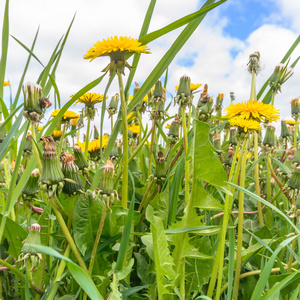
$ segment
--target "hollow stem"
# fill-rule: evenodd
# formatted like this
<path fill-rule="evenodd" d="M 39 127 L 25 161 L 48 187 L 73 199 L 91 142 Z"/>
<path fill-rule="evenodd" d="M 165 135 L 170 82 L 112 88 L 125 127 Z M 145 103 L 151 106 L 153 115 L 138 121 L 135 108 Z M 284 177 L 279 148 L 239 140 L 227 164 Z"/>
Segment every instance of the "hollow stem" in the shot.
<path fill-rule="evenodd" d="M 35 142 L 37 142 L 36 137 L 36 123 L 34 123 L 32 122 L 31 130 L 32 140 L 33 138 L 32 143 L 33 151 L 35 156 L 39 171 L 40 171 L 40 174 L 42 171 L 42 164 L 38 150 Z"/>
<path fill-rule="evenodd" d="M 240 276 L 241 268 L 241 262 L 243 235 L 243 221 L 244 213 L 243 215 L 244 209 L 244 193 L 240 191 L 239 192 L 238 201 L 239 205 L 238 226 L 237 248 L 236 255 L 236 266 L 235 273 L 234 292 L 233 299 L 236 300 L 238 299 L 239 285 Z M 239 186 L 243 188 L 244 188 L 245 184 L 245 173 L 246 169 L 247 151 L 248 139 L 247 139 L 243 142 L 246 143 L 246 148 L 241 157 L 242 161 Z"/>
<path fill-rule="evenodd" d="M 106 215 L 107 207 L 106 203 L 104 203 L 104 205 L 101 218 L 98 229 L 96 237 L 92 251 L 89 267 L 89 274 L 91 275 L 93 270 L 95 258 L 96 257 L 97 249 L 99 243 L 103 228 Z"/>
<path fill-rule="evenodd" d="M 86 134 L 85 145 L 85 149 L 84 154 L 86 159 L 88 155 L 88 150 L 89 138 L 90 128 L 90 124 L 91 120 L 89 116 L 87 116 L 87 127 Z"/>
<path fill-rule="evenodd" d="M 57 152 L 57 156 L 60 157 L 62 150 L 63 143 L 66 130 L 66 124 L 64 124 L 63 127 L 62 134 L 60 138 L 59 148 L 58 148 Z"/>
<path fill-rule="evenodd" d="M 78 262 L 78 263 L 84 271 L 88 274 L 90 274 L 89 273 L 76 245 L 67 227 L 59 209 L 58 208 L 55 201 L 54 200 L 52 196 L 50 199 L 50 201 L 51 205 L 54 211 L 58 222 L 62 230 L 64 235 L 74 254 Z"/>
<path fill-rule="evenodd" d="M 128 186 L 128 166 L 129 164 L 128 159 L 129 161 L 128 154 L 129 153 L 128 146 L 128 137 L 127 116 L 127 107 L 125 99 L 124 88 L 122 77 L 122 75 L 118 70 L 117 73 L 119 85 L 119 87 L 121 102 L 122 126 L 123 138 L 123 159 L 122 180 L 122 192 L 121 196 L 122 196 L 121 204 L 123 208 L 127 208 Z"/>

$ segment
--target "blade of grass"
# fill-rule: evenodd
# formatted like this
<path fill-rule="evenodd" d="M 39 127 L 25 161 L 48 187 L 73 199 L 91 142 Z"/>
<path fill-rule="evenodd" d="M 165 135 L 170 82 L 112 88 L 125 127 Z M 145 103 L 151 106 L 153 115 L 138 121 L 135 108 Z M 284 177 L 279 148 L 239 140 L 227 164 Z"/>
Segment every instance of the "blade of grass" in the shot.
<path fill-rule="evenodd" d="M 221 4 L 227 1 L 228 0 L 222 0 L 218 2 L 210 5 L 202 6 L 202 8 L 196 12 L 183 17 L 160 29 L 150 33 L 140 38 L 139 41 L 143 44 L 147 44 L 160 37 L 172 31 L 189 23 L 204 15 L 211 10 L 215 8 Z"/>
<path fill-rule="evenodd" d="M 7 60 L 8 45 L 9 31 L 9 0 L 6 0 L 3 22 L 2 33 L 2 50 L 0 64 L 0 97 L 3 98 L 3 85 L 5 77 L 6 66 Z M 1 119 L 1 112 L 0 114 L 0 121 Z"/>
<path fill-rule="evenodd" d="M 68 109 L 71 105 L 73 105 L 76 100 L 91 89 L 100 83 L 106 74 L 105 72 L 105 74 L 99 77 L 85 86 L 72 96 L 72 98 L 65 104 L 57 115 L 56 117 L 55 117 L 50 121 L 51 123 L 46 132 L 45 135 L 51 135 L 57 124 L 59 122 L 63 115 Z"/>
<path fill-rule="evenodd" d="M 294 236 L 287 239 L 278 245 L 274 252 L 265 266 L 256 285 L 252 295 L 251 300 L 260 299 L 264 290 L 270 275 L 273 266 L 276 258 L 280 251 L 285 247 L 294 239 L 299 236 Z"/>
<path fill-rule="evenodd" d="M 68 268 L 70 272 L 79 285 L 86 293 L 91 299 L 96 300 L 102 300 L 103 298 L 100 294 L 97 288 L 91 278 L 82 270 L 80 266 L 74 263 L 73 261 L 57 252 L 57 251 L 49 247 L 31 244 L 30 247 L 31 247 L 37 250 L 42 253 L 53 256 L 54 257 L 65 260 Z"/>
<path fill-rule="evenodd" d="M 115 268 L 116 272 L 122 269 L 127 250 L 127 246 L 128 246 L 131 233 L 131 229 L 132 227 L 134 210 L 135 198 L 135 185 L 133 177 L 131 172 L 129 170 L 129 175 L 132 182 L 132 187 L 133 189 L 131 201 L 126 220 L 120 244 L 120 248 L 119 251 Z"/>
<path fill-rule="evenodd" d="M 280 63 L 284 64 L 287 60 L 298 45 L 300 42 L 300 35 L 299 35 L 293 44 L 287 52 L 283 58 Z M 270 79 L 271 78 L 273 74 L 268 78 L 268 79 L 260 90 L 258 94 L 257 95 L 257 100 L 259 100 L 266 89 L 268 87 Z M 264 100 L 269 98 L 265 97 L 263 101 L 262 102 L 266 103 L 268 104 L 268 102 Z"/>
<path fill-rule="evenodd" d="M 133 110 L 135 106 L 139 104 L 150 89 L 156 82 L 161 76 L 183 46 L 205 17 L 205 14 L 199 17 L 195 20 L 189 23 L 182 31 L 170 48 L 156 66 L 150 74 L 144 83 L 134 97 L 130 103 L 128 107 L 128 114 Z M 121 127 L 121 115 L 119 112 L 118 119 L 116 122 L 112 133 L 104 154 L 103 159 L 107 160 L 118 134 Z M 213 0 L 209 0 L 202 6 L 205 7 L 209 5 L 215 1 Z"/>
<path fill-rule="evenodd" d="M 18 90 L 17 91 L 12 105 L 11 110 L 15 108 L 17 104 L 21 91 L 25 76 L 27 72 L 28 68 L 32 55 L 31 53 L 33 52 L 38 35 L 39 31 L 39 26 L 38 28 L 33 41 L 29 54 L 27 60 L 23 73 L 19 82 Z"/>
<path fill-rule="evenodd" d="M 57 95 L 58 108 L 62 107 L 61 106 L 60 95 L 59 90 L 55 81 L 55 80 L 53 76 L 49 74 L 49 80 L 50 80 L 55 92 L 56 97 Z M 55 103 L 55 109 L 56 107 L 56 101 Z"/>
<path fill-rule="evenodd" d="M 153 12 L 156 2 L 156 0 L 151 0 L 145 18 L 140 32 L 139 39 L 147 33 L 149 28 L 151 19 L 153 14 Z M 130 71 L 130 73 L 127 80 L 124 92 L 125 93 L 125 97 L 127 97 L 128 92 L 132 82 L 133 78 L 135 74 L 136 70 L 140 57 L 141 54 L 139 53 L 135 53 L 134 56 L 132 66 L 133 67 Z"/>
<path fill-rule="evenodd" d="M 251 192 L 250 191 L 235 184 L 228 182 L 226 182 L 230 185 L 241 191 L 251 197 L 263 203 L 270 208 L 275 211 L 293 227 L 298 234 L 300 234 L 300 230 L 291 220 L 291 219 L 280 210 L 276 207 L 264 199 Z"/>
<path fill-rule="evenodd" d="M 19 106 L 11 112 L 9 116 L 4 120 L 2 125 L 0 126 L 0 130 L 1 130 L 5 127 L 7 126 L 7 131 L 9 131 L 11 127 L 12 122 L 11 121 L 11 120 L 16 114 L 18 110 L 22 107 L 23 107 L 24 104 L 22 104 Z"/>
<path fill-rule="evenodd" d="M 72 26 L 76 15 L 76 13 L 75 13 L 68 28 L 60 47 L 57 57 L 55 59 L 55 63 L 52 69 L 51 74 L 52 78 L 56 79 L 55 78 L 55 73 L 59 63 L 64 47 L 70 32 Z M 47 95 L 48 95 L 52 86 L 52 82 L 50 78 L 49 79 L 44 89 L 44 94 Z M 50 77 L 50 74 L 49 75 Z"/>

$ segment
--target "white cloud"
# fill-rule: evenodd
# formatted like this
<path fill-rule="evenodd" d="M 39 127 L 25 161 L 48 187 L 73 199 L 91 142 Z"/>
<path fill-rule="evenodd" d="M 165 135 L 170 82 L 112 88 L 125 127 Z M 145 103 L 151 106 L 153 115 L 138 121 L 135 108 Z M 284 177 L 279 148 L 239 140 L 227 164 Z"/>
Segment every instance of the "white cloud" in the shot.
<path fill-rule="evenodd" d="M 117 0 L 93 1 L 67 0 L 63 1 L 55 0 L 50 1 L 32 0 L 16 0 L 10 2 L 10 33 L 19 39 L 26 45 L 30 47 L 37 29 L 40 24 L 40 31 L 34 52 L 45 65 L 48 61 L 56 44 L 61 36 L 65 33 L 75 13 L 76 17 L 64 50 L 56 75 L 56 81 L 60 91 L 63 103 L 69 100 L 69 96 L 93 80 L 101 75 L 101 71 L 109 62 L 108 58 L 99 58 L 91 62 L 84 60 L 83 56 L 94 43 L 103 38 L 116 35 L 123 35 L 138 37 L 148 5 L 149 1 L 129 0 L 125 1 Z M 256 30 L 244 41 L 231 37 L 223 32 L 228 20 L 225 16 L 220 16 L 218 10 L 209 13 L 170 65 L 168 89 L 172 94 L 183 73 L 189 75 L 194 83 L 209 84 L 209 94 L 215 97 L 220 93 L 224 93 L 225 97 L 224 105 L 229 104 L 229 92 L 235 91 L 237 101 L 248 100 L 250 92 L 251 77 L 246 71 L 249 54 L 255 51 L 260 51 L 262 70 L 257 79 L 258 90 L 282 58 L 297 36 L 294 32 L 295 28 L 300 28 L 299 17 L 300 6 L 299 1 L 293 1 L 275 0 L 282 9 L 282 15 L 276 14 L 276 25 L 269 24 L 261 26 Z M 187 14 L 194 12 L 198 9 L 198 1 L 193 0 L 179 1 L 164 0 L 157 3 L 149 31 L 156 30 Z M 139 67 L 134 80 L 142 83 L 176 38 L 182 29 L 181 28 L 149 44 L 152 55 L 142 55 Z M 10 39 L 6 78 L 10 80 L 12 84 L 13 93 L 15 93 L 28 55 L 26 51 L 12 39 Z M 289 113 L 289 101 L 300 94 L 298 84 L 300 77 L 300 68 L 296 66 L 294 75 L 282 88 L 283 93 L 278 95 L 276 103 L 281 110 L 281 116 L 286 117 Z M 33 58 L 24 81 L 36 81 L 42 68 Z M 189 58 L 190 53 L 198 53 L 193 59 L 195 64 L 189 68 L 178 65 L 183 58 Z M 91 91 L 103 93 L 107 80 L 106 78 L 101 84 Z M 286 17 L 292 25 L 292 29 L 286 29 L 278 23 L 279 19 L 286 25 Z M 117 84 L 114 83 L 109 92 L 109 98 L 117 92 Z M 292 62 L 300 54 L 297 48 L 292 57 Z M 3 13 L 4 4 L 2 0 L 0 7 Z M 242 6 L 242 1 L 235 0 L 238 5 Z M 269 1 L 269 6 L 275 3 Z M 198 94 L 194 101 L 198 101 Z"/>

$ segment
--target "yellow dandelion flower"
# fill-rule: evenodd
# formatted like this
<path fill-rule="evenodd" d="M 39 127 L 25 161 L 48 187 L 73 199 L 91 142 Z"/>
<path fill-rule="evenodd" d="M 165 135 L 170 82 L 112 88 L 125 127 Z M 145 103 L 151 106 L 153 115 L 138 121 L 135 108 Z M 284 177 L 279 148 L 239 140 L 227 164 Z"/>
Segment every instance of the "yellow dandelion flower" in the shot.
<path fill-rule="evenodd" d="M 246 158 L 247 159 L 248 159 L 253 155 L 249 152 L 248 152 Z M 237 159 L 239 159 L 240 155 L 240 150 L 237 155 Z"/>
<path fill-rule="evenodd" d="M 198 84 L 190 83 L 190 88 L 191 92 L 192 92 L 200 87 L 202 84 Z M 177 90 L 178 90 L 179 86 L 178 85 L 174 88 Z"/>
<path fill-rule="evenodd" d="M 94 152 L 98 150 L 100 150 L 100 136 L 97 140 L 93 140 L 89 141 L 88 147 L 88 151 L 89 153 Z M 103 135 L 102 140 L 102 149 L 105 149 L 107 147 L 109 139 L 109 136 L 107 135 Z M 77 141 L 78 146 L 80 146 L 83 153 L 85 150 L 85 146 L 86 142 L 81 143 L 80 141 Z"/>
<path fill-rule="evenodd" d="M 295 125 L 295 120 L 285 120 L 286 123 L 290 125 Z"/>
<path fill-rule="evenodd" d="M 164 127 L 167 129 L 170 129 L 171 125 L 172 124 L 168 124 Z"/>
<path fill-rule="evenodd" d="M 133 116 L 133 112 L 130 112 L 127 116 L 127 120 L 134 121 L 132 120 L 136 119 L 136 116 Z"/>
<path fill-rule="evenodd" d="M 98 57 L 103 56 L 111 56 L 111 54 L 116 52 L 121 53 L 151 53 L 148 47 L 137 40 L 130 37 L 119 37 L 115 36 L 98 42 L 94 44 L 94 46 L 90 48 L 84 56 L 84 59 L 90 59 L 90 61 Z"/>
<path fill-rule="evenodd" d="M 4 81 L 3 86 L 10 86 L 10 82 L 8 81 Z"/>
<path fill-rule="evenodd" d="M 242 103 L 231 104 L 224 110 L 225 114 L 225 118 L 241 117 L 248 120 L 253 119 L 261 121 L 275 121 L 279 120 L 279 110 L 274 108 L 274 106 L 270 104 L 265 104 L 261 102 L 249 100 L 250 101 L 240 102 Z"/>
<path fill-rule="evenodd" d="M 70 122 L 73 127 L 76 127 L 78 123 L 79 118 L 73 118 L 75 119 L 71 119 Z"/>
<path fill-rule="evenodd" d="M 78 119 L 80 117 L 79 114 L 76 113 L 72 111 L 66 111 L 63 115 L 62 119 L 65 121 L 73 119 Z M 56 109 L 52 112 L 51 117 L 56 117 L 60 111 L 60 109 Z"/>
<path fill-rule="evenodd" d="M 54 130 L 52 134 L 53 138 L 55 139 L 59 139 L 62 135 L 63 131 L 62 133 L 62 130 Z"/>
<path fill-rule="evenodd" d="M 102 102 L 105 96 L 98 93 L 88 93 L 90 92 L 86 93 L 77 99 L 75 103 L 73 104 L 76 105 L 78 103 L 84 103 L 86 105 L 94 105 L 94 104 Z"/>
<path fill-rule="evenodd" d="M 139 134 L 140 132 L 140 126 L 135 124 L 130 124 L 132 125 L 128 125 L 128 130 L 130 130 L 134 133 L 132 134 Z"/>
<path fill-rule="evenodd" d="M 238 127 L 243 128 L 243 131 L 246 132 L 249 130 L 262 130 L 262 128 L 259 122 L 251 119 L 247 119 L 239 117 L 235 117 L 228 120 L 230 125 Z"/>
<path fill-rule="evenodd" d="M 147 102 L 148 100 L 148 95 L 146 95 L 142 100 L 143 102 Z M 132 101 L 133 97 L 134 96 L 129 96 L 128 101 Z"/>

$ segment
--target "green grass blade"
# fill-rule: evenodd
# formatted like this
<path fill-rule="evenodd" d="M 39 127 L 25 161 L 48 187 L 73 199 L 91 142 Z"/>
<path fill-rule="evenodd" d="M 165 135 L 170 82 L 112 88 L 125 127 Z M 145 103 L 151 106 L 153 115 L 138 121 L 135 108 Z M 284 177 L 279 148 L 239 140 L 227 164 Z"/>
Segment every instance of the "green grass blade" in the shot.
<path fill-rule="evenodd" d="M 61 106 L 60 95 L 59 90 L 56 84 L 55 80 L 53 76 L 49 74 L 49 80 L 50 80 L 55 92 L 56 98 L 57 96 L 58 108 L 62 107 Z M 56 104 L 56 102 L 54 103 Z M 55 106 L 56 109 L 56 105 Z"/>
<path fill-rule="evenodd" d="M 8 150 L 9 145 L 18 130 L 21 123 L 23 117 L 22 114 L 20 114 L 14 123 L 1 144 L 0 151 L 0 161 L 2 161 L 4 157 Z"/>
<path fill-rule="evenodd" d="M 51 67 L 57 58 L 60 50 L 58 52 L 57 50 L 61 42 L 63 37 L 61 37 L 56 46 L 48 62 L 48 63 L 42 72 L 37 82 L 43 89 L 44 95 L 47 96 L 49 92 L 50 91 L 46 92 L 45 87 L 46 89 L 46 82 L 50 73 L 50 71 Z"/>
<path fill-rule="evenodd" d="M 291 219 L 280 210 L 276 207 L 264 199 L 251 192 L 250 191 L 235 184 L 228 182 L 226 182 L 230 185 L 241 191 L 249 196 L 250 196 L 258 201 L 262 202 L 264 204 L 269 207 L 273 210 L 275 211 L 293 227 L 298 234 L 300 234 L 300 230 L 291 220 Z"/>
<path fill-rule="evenodd" d="M 122 269 L 123 263 L 125 258 L 130 237 L 133 219 L 134 210 L 135 198 L 135 185 L 133 177 L 131 172 L 129 170 L 129 175 L 132 182 L 132 187 L 133 189 L 131 201 L 126 220 L 120 244 L 120 248 L 119 251 L 115 268 L 116 272 Z"/>
<path fill-rule="evenodd" d="M 57 69 L 62 53 L 66 42 L 70 32 L 72 26 L 76 15 L 76 12 L 68 28 L 63 40 L 61 44 L 60 49 L 56 58 L 55 59 L 55 63 L 51 72 L 51 76 L 55 79 L 55 73 Z M 46 95 L 48 95 L 52 86 L 52 81 L 49 77 L 49 79 L 44 89 L 45 96 Z M 49 75 L 50 77 L 50 74 Z"/>
<path fill-rule="evenodd" d="M 44 65 L 33 52 L 33 48 L 32 50 L 28 48 L 28 47 L 15 37 L 13 36 L 11 36 L 12 38 L 16 40 L 16 42 L 20 44 L 27 52 L 30 52 L 28 53 L 38 61 L 36 62 L 39 62 L 40 63 L 42 67 L 46 67 Z"/>
<path fill-rule="evenodd" d="M 196 12 L 179 19 L 176 21 L 156 31 L 150 33 L 146 35 L 139 39 L 139 41 L 143 44 L 147 44 L 160 37 L 172 31 L 189 23 L 204 15 L 211 10 L 215 8 L 221 4 L 227 1 L 228 0 L 222 0 L 218 2 L 210 5 L 206 5 Z"/>
<path fill-rule="evenodd" d="M 148 31 L 150 23 L 153 13 L 156 2 L 156 0 L 151 0 L 145 18 L 140 32 L 139 39 L 145 35 Z M 133 67 L 130 71 L 130 73 L 127 80 L 125 88 L 125 96 L 127 95 L 132 82 L 133 78 L 135 74 L 136 70 L 140 57 L 141 54 L 140 53 L 136 53 L 134 56 L 132 66 Z"/>
<path fill-rule="evenodd" d="M 234 275 L 233 277 L 234 271 L 234 266 L 235 262 L 234 258 L 235 254 L 235 235 L 234 228 L 228 228 L 229 234 L 229 250 L 228 259 L 229 257 L 228 266 L 228 291 L 227 295 L 228 299 L 232 299 L 232 295 L 234 283 L 233 278 L 234 280 Z M 229 218 L 230 226 L 233 226 L 233 223 L 231 218 Z"/>
<path fill-rule="evenodd" d="M 53 118 L 50 125 L 46 131 L 45 136 L 50 135 L 51 135 L 57 124 L 59 122 L 63 115 L 74 102 L 85 93 L 100 83 L 106 74 L 105 72 L 105 74 L 99 77 L 85 86 L 72 96 L 72 97 L 62 108 L 56 117 Z"/>
<path fill-rule="evenodd" d="M 5 119 L 9 116 L 9 112 L 6 105 L 5 104 L 5 103 L 2 98 L 1 96 L 0 99 L 0 104 L 2 108 L 2 110 L 1 110 L 3 114 L 4 119 Z"/>
<path fill-rule="evenodd" d="M 274 157 L 270 156 L 270 157 L 283 171 L 288 174 L 291 173 L 291 170 L 284 164 Z"/>
<path fill-rule="evenodd" d="M 25 76 L 27 72 L 28 68 L 32 55 L 31 53 L 33 52 L 38 35 L 39 31 L 39 26 L 35 35 L 35 37 L 32 44 L 29 54 L 24 70 L 20 80 L 19 83 L 18 89 L 15 96 L 11 109 L 15 108 L 17 104 L 21 91 Z"/>
<path fill-rule="evenodd" d="M 92 300 L 101 300 L 103 299 L 91 278 L 81 269 L 81 267 L 68 258 L 60 254 L 60 253 L 53 249 L 49 247 L 31 244 L 30 247 L 31 247 L 37 250 L 42 253 L 61 259 L 65 260 L 68 268 L 70 272 L 79 285 L 86 293 Z"/>
<path fill-rule="evenodd" d="M 161 135 L 165 143 L 168 144 L 168 139 L 162 128 L 161 124 L 157 122 L 156 125 L 159 131 L 159 132 Z"/>
<path fill-rule="evenodd" d="M 0 63 L 0 97 L 3 98 L 3 85 L 5 77 L 5 73 L 7 60 L 8 44 L 9 32 L 9 0 L 6 0 L 4 15 L 2 33 L 2 51 Z"/>
<path fill-rule="evenodd" d="M 128 107 L 128 114 L 133 110 L 135 106 L 139 104 L 150 89 L 152 87 L 165 71 L 169 65 L 186 42 L 199 25 L 204 18 L 205 14 L 199 17 L 195 20 L 188 24 L 177 38 L 170 48 L 156 66 L 150 74 L 130 103 Z M 103 157 L 104 160 L 107 160 L 118 134 L 121 127 L 121 115 L 119 112 L 118 120 L 115 125 Z M 207 6 L 214 2 L 214 0 L 207 0 L 203 7 Z"/>
<path fill-rule="evenodd" d="M 251 300 L 262 299 L 260 298 L 264 290 L 271 272 L 271 270 L 274 264 L 276 258 L 280 251 L 289 244 L 292 240 L 296 238 L 298 236 L 293 236 L 280 243 L 278 247 L 277 247 L 262 271 L 262 272 L 253 292 L 251 299 Z M 265 299 L 269 299 L 271 298 L 267 298 Z M 292 278 L 288 279 L 291 280 L 291 279 Z"/>
<path fill-rule="evenodd" d="M 17 112 L 24 104 L 22 104 L 19 106 L 11 112 L 11 114 L 4 120 L 2 125 L 0 126 L 0 130 L 7 125 L 7 130 L 9 131 L 11 127 L 12 124 L 11 119 L 15 116 Z"/>
<path fill-rule="evenodd" d="M 300 35 L 299 35 L 293 44 L 287 52 L 283 58 L 280 63 L 284 64 L 287 60 L 298 45 L 300 42 Z M 273 74 L 267 79 L 267 80 L 257 95 L 257 96 L 258 101 L 268 86 L 269 85 L 269 81 L 271 77 Z M 265 101 L 264 102 L 265 98 L 267 100 L 266 96 L 263 101 L 264 103 L 268 103 Z"/>

